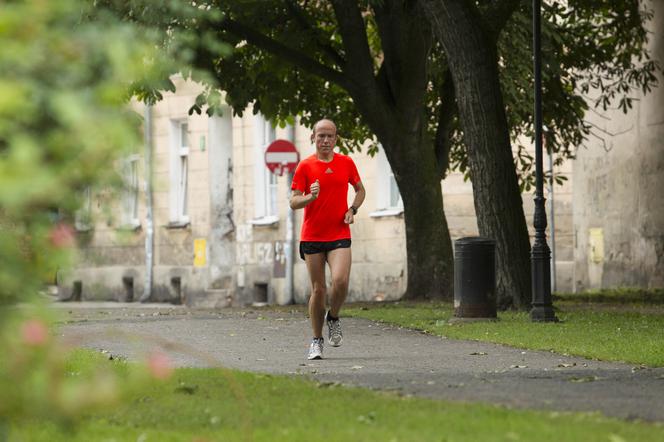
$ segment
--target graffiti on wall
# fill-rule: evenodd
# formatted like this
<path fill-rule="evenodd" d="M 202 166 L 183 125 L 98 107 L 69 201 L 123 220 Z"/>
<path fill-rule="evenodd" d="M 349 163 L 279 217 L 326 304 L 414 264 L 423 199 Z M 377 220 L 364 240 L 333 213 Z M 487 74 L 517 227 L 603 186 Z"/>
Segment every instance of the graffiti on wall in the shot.
<path fill-rule="evenodd" d="M 273 277 L 277 278 L 281 278 L 285 277 L 286 263 L 286 258 L 284 248 L 284 242 L 280 241 L 273 242 L 236 243 L 236 257 L 238 265 L 264 265 L 273 267 Z"/>
<path fill-rule="evenodd" d="M 271 265 L 274 259 L 274 244 L 271 242 L 251 242 L 239 243 L 236 243 L 236 258 L 239 265 L 255 264 L 262 265 Z"/>
<path fill-rule="evenodd" d="M 281 278 L 285 277 L 286 264 L 285 245 L 285 241 L 276 241 L 272 242 L 260 241 L 253 241 L 252 225 L 242 225 L 237 227 L 236 236 L 236 260 L 238 265 L 258 265 L 273 266 L 273 278 Z"/>
<path fill-rule="evenodd" d="M 273 278 L 284 278 L 286 271 L 286 257 L 284 247 L 284 242 L 280 241 L 276 241 L 274 244 L 274 255 Z"/>

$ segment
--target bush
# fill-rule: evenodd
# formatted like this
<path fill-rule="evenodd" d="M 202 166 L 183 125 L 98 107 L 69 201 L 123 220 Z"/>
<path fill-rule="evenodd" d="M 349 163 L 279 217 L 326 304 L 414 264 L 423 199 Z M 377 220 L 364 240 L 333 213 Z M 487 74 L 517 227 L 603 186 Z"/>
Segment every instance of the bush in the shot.
<path fill-rule="evenodd" d="M 66 370 L 67 349 L 53 340 L 49 331 L 52 321 L 47 312 L 24 305 L 35 300 L 45 281 L 53 277 L 55 269 L 66 268 L 71 261 L 75 244 L 73 220 L 85 190 L 94 186 L 106 188 L 118 183 L 118 175 L 111 165 L 129 150 L 141 146 L 140 117 L 126 107 L 130 80 L 142 78 L 148 64 L 151 71 L 159 63 L 155 40 L 149 32 L 119 21 L 103 11 L 92 9 L 93 2 L 70 0 L 47 1 L 24 0 L 3 2 L 0 8 L 0 355 L 0 392 L 0 441 L 7 434 L 8 422 L 28 418 L 43 418 L 72 423 L 81 411 L 116 401 L 119 397 L 115 373 L 99 365 L 87 378 L 74 376 Z"/>

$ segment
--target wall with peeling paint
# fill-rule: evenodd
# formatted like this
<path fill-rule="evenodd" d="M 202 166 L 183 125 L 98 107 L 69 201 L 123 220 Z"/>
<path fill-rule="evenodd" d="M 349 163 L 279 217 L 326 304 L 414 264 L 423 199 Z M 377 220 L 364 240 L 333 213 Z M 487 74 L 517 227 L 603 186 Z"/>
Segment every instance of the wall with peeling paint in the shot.
<path fill-rule="evenodd" d="M 575 270 L 574 285 L 576 290 L 593 289 L 620 286 L 643 287 L 664 287 L 664 187 L 664 78 L 659 74 L 660 86 L 644 97 L 636 92 L 634 106 L 627 115 L 618 110 L 593 113 L 594 136 L 587 146 L 578 150 L 574 168 L 574 241 Z M 654 58 L 664 64 L 664 2 L 650 2 L 655 12 L 649 46 Z"/>

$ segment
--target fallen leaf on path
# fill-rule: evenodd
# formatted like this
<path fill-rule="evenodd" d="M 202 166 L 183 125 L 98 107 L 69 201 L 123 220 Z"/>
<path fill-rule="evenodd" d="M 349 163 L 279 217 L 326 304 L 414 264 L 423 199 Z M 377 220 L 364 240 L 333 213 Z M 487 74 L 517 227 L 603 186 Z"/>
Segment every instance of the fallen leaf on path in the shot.
<path fill-rule="evenodd" d="M 584 377 L 573 377 L 569 378 L 570 383 L 571 382 L 578 383 L 593 382 L 598 380 L 599 378 L 596 376 L 586 376 Z"/>

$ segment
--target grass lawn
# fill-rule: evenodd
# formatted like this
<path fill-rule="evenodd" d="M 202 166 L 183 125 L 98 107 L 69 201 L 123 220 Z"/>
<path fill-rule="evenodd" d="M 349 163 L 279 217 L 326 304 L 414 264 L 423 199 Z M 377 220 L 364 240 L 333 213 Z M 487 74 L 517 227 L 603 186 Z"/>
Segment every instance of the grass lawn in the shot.
<path fill-rule="evenodd" d="M 404 302 L 351 306 L 344 310 L 344 315 L 366 318 L 451 338 L 477 340 L 505 344 L 522 348 L 553 351 L 559 353 L 610 361 L 622 361 L 656 367 L 664 366 L 664 297 L 653 297 L 646 301 L 639 296 L 629 293 L 625 296 L 605 292 L 580 296 L 563 295 L 554 303 L 561 323 L 532 323 L 527 312 L 499 312 L 499 322 L 450 323 L 446 322 L 454 315 L 451 303 L 426 303 Z"/>
<path fill-rule="evenodd" d="M 225 441 L 245 440 L 266 441 L 475 441 L 480 440 L 503 441 L 552 441 L 569 440 L 598 441 L 664 441 L 664 426 L 608 419 L 595 414 L 575 414 L 511 410 L 496 406 L 452 403 L 380 393 L 362 389 L 320 384 L 300 378 L 254 374 L 220 369 L 177 369 L 169 380 L 138 386 L 115 409 L 82 417 L 75 430 L 67 430 L 44 421 L 13 424 L 8 440 L 51 441 Z M 84 374 L 101 355 L 87 351 L 80 351 L 74 356 L 70 369 L 73 373 Z M 103 361 L 119 365 L 118 372 L 123 376 L 135 368 L 130 363 Z"/>

